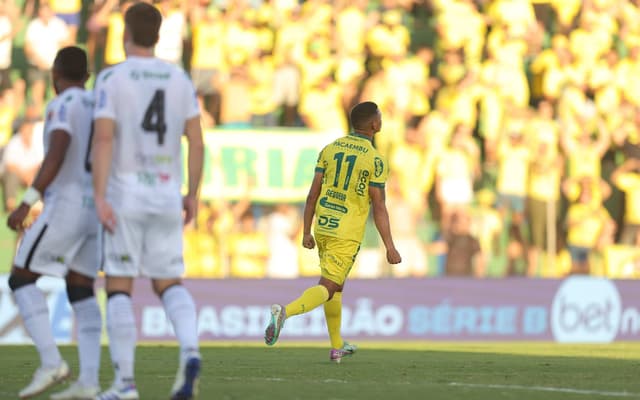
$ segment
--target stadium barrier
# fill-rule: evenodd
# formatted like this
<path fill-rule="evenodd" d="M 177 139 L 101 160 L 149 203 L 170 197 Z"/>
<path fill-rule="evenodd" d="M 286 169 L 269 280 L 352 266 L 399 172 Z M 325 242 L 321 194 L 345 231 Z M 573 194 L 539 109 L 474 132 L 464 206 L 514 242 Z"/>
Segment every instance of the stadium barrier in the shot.
<path fill-rule="evenodd" d="M 310 182 L 312 181 L 319 152 L 328 144 L 341 135 L 336 133 L 320 133 L 296 129 L 279 128 L 270 130 L 207 130 L 204 135 L 204 172 L 201 193 L 201 197 L 206 200 L 223 198 L 227 200 L 237 200 L 248 198 L 252 201 L 267 203 L 292 202 L 302 202 L 306 198 Z M 186 142 L 183 142 L 183 151 L 186 156 Z M 186 157 L 183 157 L 185 163 L 183 170 L 186 175 Z"/>
<path fill-rule="evenodd" d="M 550 280 L 517 278 L 489 280 L 444 278 L 424 279 L 400 279 L 352 280 L 347 283 L 344 296 L 343 335 L 350 340 L 401 341 L 411 340 L 476 341 L 553 341 L 569 343 L 602 343 L 640 340 L 640 282 L 576 276 L 563 280 Z M 230 280 L 185 280 L 185 284 L 191 291 L 198 306 L 198 322 L 200 338 L 204 341 L 262 341 L 271 302 L 284 303 L 297 296 L 303 288 L 315 283 L 316 279 L 270 280 Z M 173 340 L 173 331 L 160 303 L 146 280 L 140 280 L 135 283 L 134 301 L 139 339 L 147 342 Z M 43 278 L 37 283 L 47 294 L 54 334 L 60 344 L 74 341 L 73 317 L 62 279 Z M 0 277 L 0 343 L 7 344 L 29 343 L 4 275 Z M 288 320 L 282 334 L 283 341 L 303 341 L 328 340 L 321 306 L 312 312 Z M 103 281 L 98 281 L 98 296 L 103 310 L 105 301 Z"/>

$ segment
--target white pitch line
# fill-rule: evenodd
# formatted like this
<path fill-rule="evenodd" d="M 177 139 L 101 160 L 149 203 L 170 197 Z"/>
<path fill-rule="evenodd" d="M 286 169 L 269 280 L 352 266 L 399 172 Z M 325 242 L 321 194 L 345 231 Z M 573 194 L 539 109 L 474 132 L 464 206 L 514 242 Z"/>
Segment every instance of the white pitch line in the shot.
<path fill-rule="evenodd" d="M 631 397 L 640 398 L 640 394 L 627 392 L 603 391 L 556 387 L 534 386 L 511 385 L 491 384 L 476 384 L 468 383 L 452 382 L 448 384 L 452 386 L 474 388 L 497 389 L 513 390 L 532 391 L 550 392 L 565 393 L 587 395 L 596 395 L 612 397 Z"/>
<path fill-rule="evenodd" d="M 510 385 L 494 384 L 480 384 L 456 382 L 448 382 L 448 386 L 484 389 L 494 389 L 507 390 L 547 392 L 564 393 L 590 396 L 597 395 L 607 397 L 635 398 L 640 399 L 640 393 L 605 391 L 591 390 L 571 388 L 536 386 Z M 275 377 L 255 377 L 249 378 L 245 377 L 228 376 L 220 378 L 229 381 L 244 381 L 249 380 L 253 381 L 280 382 L 295 381 L 290 379 Z M 349 382 L 345 380 L 333 379 L 325 379 L 323 380 L 302 380 L 303 382 L 316 383 L 327 383 L 348 384 Z M 408 382 L 387 382 L 386 385 L 412 385 Z M 359 382 L 362 383 L 375 383 L 373 382 Z M 432 381 L 431 384 L 439 384 Z M 295 380 L 297 383 L 301 380 Z"/>

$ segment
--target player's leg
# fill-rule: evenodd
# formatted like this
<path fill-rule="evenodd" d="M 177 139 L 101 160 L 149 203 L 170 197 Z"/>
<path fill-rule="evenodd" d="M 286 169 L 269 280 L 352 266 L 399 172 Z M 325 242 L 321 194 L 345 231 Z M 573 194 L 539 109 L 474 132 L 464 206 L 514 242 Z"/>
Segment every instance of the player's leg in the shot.
<path fill-rule="evenodd" d="M 142 273 L 152 278 L 153 289 L 162 301 L 166 313 L 173 327 L 180 346 L 179 365 L 171 392 L 171 399 L 192 399 L 195 393 L 201 366 L 197 328 L 197 315 L 195 303 L 191 295 L 180 279 L 184 272 L 182 237 L 183 233 L 183 223 L 180 213 L 173 215 L 154 216 L 149 222 L 146 233 L 144 248 L 146 249 L 141 267 Z"/>
<path fill-rule="evenodd" d="M 344 341 L 341 335 L 342 295 L 344 287 L 344 283 L 352 267 L 360 247 L 359 243 L 351 241 L 339 241 L 331 240 L 328 244 L 330 252 L 336 255 L 325 263 L 323 268 L 323 278 L 330 281 L 343 282 L 333 295 L 329 301 L 324 304 L 324 312 L 331 344 L 330 360 L 339 363 L 343 357 L 352 355 L 357 350 L 355 346 Z"/>
<path fill-rule="evenodd" d="M 283 326 L 286 319 L 293 316 L 309 312 L 328 301 L 339 288 L 335 283 L 322 277 L 317 285 L 308 288 L 296 299 L 285 306 L 278 304 L 271 305 L 271 314 L 270 321 L 265 331 L 264 339 L 266 344 L 270 346 L 274 345 L 277 341 Z"/>
<path fill-rule="evenodd" d="M 56 383 L 66 378 L 69 374 L 69 369 L 66 363 L 62 358 L 55 342 L 49 318 L 49 312 L 45 295 L 36 285 L 37 279 L 44 273 L 56 276 L 64 276 L 66 269 L 63 265 L 55 262 L 56 254 L 55 234 L 48 230 L 49 213 L 47 209 L 25 233 L 18 248 L 9 280 L 9 286 L 12 291 L 26 330 L 32 339 L 40 357 L 40 366 L 34 375 L 32 382 L 19 393 L 21 398 L 32 396 L 41 392 Z"/>
<path fill-rule="evenodd" d="M 131 296 L 133 285 L 133 277 L 138 276 L 138 267 L 140 263 L 144 222 L 142 217 L 117 213 L 116 217 L 118 221 L 113 234 L 106 234 L 102 228 L 98 240 L 102 247 L 101 259 L 106 277 L 105 286 L 107 295 L 106 320 L 110 354 L 114 368 L 114 382 L 108 390 L 98 395 L 95 399 L 138 399 L 139 395 L 135 384 L 134 369 L 137 332 L 135 318 Z"/>
<path fill-rule="evenodd" d="M 345 256 L 343 249 L 337 248 L 336 244 L 342 240 L 316 235 L 316 243 L 318 248 L 322 273 L 318 284 L 305 290 L 302 295 L 284 307 L 278 304 L 272 305 L 270 322 L 265 331 L 265 344 L 274 345 L 278 339 L 282 327 L 286 319 L 292 316 L 309 312 L 333 298 L 334 294 L 342 289 L 342 284 L 351 267 L 357 251 Z"/>
<path fill-rule="evenodd" d="M 114 367 L 114 380 L 112 386 L 106 391 L 98 395 L 96 399 L 100 400 L 119 399 L 136 400 L 140 398 L 135 384 L 134 369 L 137 332 L 135 318 L 131 296 L 133 284 L 133 278 L 129 277 L 107 275 L 106 280 L 107 303 L 106 312 L 106 319 L 109 342 L 109 347 L 112 363 Z"/>
<path fill-rule="evenodd" d="M 63 391 L 50 396 L 52 400 L 71 400 L 79 398 L 93 398 L 100 392 L 98 372 L 100 364 L 102 319 L 100 309 L 95 296 L 93 286 L 94 278 L 79 273 L 72 270 L 67 275 L 66 279 L 67 295 L 75 316 L 77 328 L 77 341 L 79 361 L 79 372 L 77 381 Z"/>
<path fill-rule="evenodd" d="M 335 292 L 332 298 L 324 304 L 324 313 L 327 325 L 328 332 L 332 349 L 341 349 L 344 343 L 342 338 L 340 329 L 341 325 L 342 307 L 342 290 L 339 291 Z"/>
<path fill-rule="evenodd" d="M 199 350 L 197 327 L 197 315 L 195 303 L 190 293 L 182 284 L 181 279 L 153 279 L 153 289 L 162 301 L 165 311 L 171 322 L 180 347 L 179 364 L 174 383 L 171 390 L 171 398 L 175 400 L 189 399 L 193 398 L 197 389 L 197 380 L 200 374 L 201 364 L 201 358 Z"/>
<path fill-rule="evenodd" d="M 94 281 L 99 268 L 97 240 L 98 223 L 94 209 L 87 209 L 86 215 L 77 215 L 77 235 L 73 235 L 70 231 L 68 236 L 74 240 L 73 248 L 69 253 L 69 272 L 65 275 L 67 295 L 75 316 L 79 362 L 79 371 L 77 380 L 64 390 L 51 396 L 51 400 L 67 400 L 81 398 L 93 398 L 100 392 L 99 381 L 99 370 L 101 354 L 101 346 L 102 316 L 94 292 Z"/>

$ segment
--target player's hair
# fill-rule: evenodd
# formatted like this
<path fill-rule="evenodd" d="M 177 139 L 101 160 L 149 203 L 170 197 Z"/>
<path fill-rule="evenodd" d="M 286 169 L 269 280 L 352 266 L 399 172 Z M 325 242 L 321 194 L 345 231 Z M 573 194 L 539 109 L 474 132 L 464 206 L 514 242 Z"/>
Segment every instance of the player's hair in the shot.
<path fill-rule="evenodd" d="M 82 81 L 88 76 L 88 64 L 86 52 L 82 49 L 76 46 L 68 46 L 59 50 L 56 55 L 53 66 L 60 74 L 64 78 L 71 81 Z"/>
<path fill-rule="evenodd" d="M 125 24 L 132 36 L 132 40 L 135 45 L 148 48 L 154 46 L 157 42 L 159 38 L 159 31 L 162 20 L 162 16 L 159 10 L 151 4 L 139 2 L 128 8 L 125 14 Z"/>
<path fill-rule="evenodd" d="M 351 109 L 350 114 L 350 120 L 351 124 L 354 129 L 363 128 L 365 124 L 378 114 L 378 107 L 376 103 L 370 101 L 366 101 L 358 104 Z"/>

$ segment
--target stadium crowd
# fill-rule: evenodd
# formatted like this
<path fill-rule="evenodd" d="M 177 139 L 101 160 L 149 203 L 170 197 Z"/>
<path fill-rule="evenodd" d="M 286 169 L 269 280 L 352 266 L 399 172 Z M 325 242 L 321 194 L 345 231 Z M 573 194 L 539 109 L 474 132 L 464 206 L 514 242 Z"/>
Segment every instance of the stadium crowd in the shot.
<path fill-rule="evenodd" d="M 374 100 L 384 112 L 384 124 L 375 144 L 387 158 L 391 172 L 386 191 L 393 235 L 404 262 L 390 268 L 374 235 L 367 235 L 354 272 L 355 277 L 506 276 L 559 277 L 574 273 L 626 278 L 640 278 L 640 95 L 640 0 L 345 0 L 273 1 L 155 0 L 164 18 L 155 55 L 184 66 L 197 88 L 205 127 L 223 130 L 285 126 L 317 131 L 348 131 L 347 112 L 358 101 Z M 5 211 L 14 208 L 18 190 L 30 184 L 41 157 L 42 108 L 51 92 L 49 70 L 57 49 L 74 42 L 86 46 L 94 72 L 124 60 L 122 14 L 133 0 L 37 0 L 0 0 L 0 145 L 3 149 L 1 178 Z M 186 229 L 185 254 L 188 277 L 287 278 L 319 275 L 315 253 L 301 248 L 301 204 L 257 204 L 249 198 L 234 202 L 218 199 L 205 199 L 196 223 Z"/>

